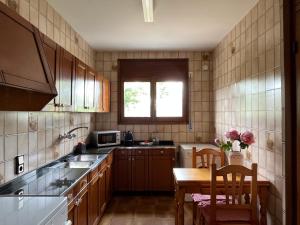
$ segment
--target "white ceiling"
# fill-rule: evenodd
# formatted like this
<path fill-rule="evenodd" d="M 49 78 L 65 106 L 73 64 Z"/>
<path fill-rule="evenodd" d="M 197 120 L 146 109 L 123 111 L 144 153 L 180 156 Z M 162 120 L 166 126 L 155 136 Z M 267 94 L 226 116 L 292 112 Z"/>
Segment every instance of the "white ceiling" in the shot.
<path fill-rule="evenodd" d="M 234 26 L 255 4 L 258 0 L 155 0 L 154 5 L 154 23 L 145 23 L 144 20 L 142 6 L 142 0 L 47 0 L 92 47 L 98 50 L 208 50 L 214 48 L 219 42 Z"/>

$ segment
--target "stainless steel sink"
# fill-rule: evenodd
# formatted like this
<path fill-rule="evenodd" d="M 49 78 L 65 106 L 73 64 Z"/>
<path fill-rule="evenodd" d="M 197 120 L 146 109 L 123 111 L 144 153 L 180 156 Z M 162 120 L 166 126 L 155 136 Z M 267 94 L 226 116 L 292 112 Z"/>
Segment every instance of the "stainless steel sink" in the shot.
<path fill-rule="evenodd" d="M 88 168 L 94 163 L 91 161 L 71 161 L 67 162 L 61 162 L 51 167 L 54 168 Z"/>
<path fill-rule="evenodd" d="M 80 162 L 94 161 L 98 160 L 101 156 L 102 155 L 85 154 L 81 154 L 83 155 L 78 155 L 73 157 L 68 160 L 71 161 L 82 161 Z"/>

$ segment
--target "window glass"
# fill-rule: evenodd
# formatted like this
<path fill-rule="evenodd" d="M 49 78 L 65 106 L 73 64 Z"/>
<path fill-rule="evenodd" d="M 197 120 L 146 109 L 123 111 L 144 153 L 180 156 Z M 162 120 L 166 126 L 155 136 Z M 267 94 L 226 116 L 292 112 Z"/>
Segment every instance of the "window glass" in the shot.
<path fill-rule="evenodd" d="M 124 82 L 124 117 L 150 117 L 151 115 L 151 91 L 150 82 Z"/>
<path fill-rule="evenodd" d="M 183 82 L 175 82 L 172 81 L 168 82 L 156 82 L 156 116 L 159 117 L 182 117 L 183 115 L 182 108 L 183 110 Z"/>

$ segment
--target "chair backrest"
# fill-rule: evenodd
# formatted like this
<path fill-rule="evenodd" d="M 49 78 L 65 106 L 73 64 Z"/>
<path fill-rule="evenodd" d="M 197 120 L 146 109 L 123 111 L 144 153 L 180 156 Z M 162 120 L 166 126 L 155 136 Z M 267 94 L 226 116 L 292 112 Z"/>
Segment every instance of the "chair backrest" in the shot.
<path fill-rule="evenodd" d="M 212 213 L 211 217 L 214 221 L 216 218 L 216 211 L 218 208 L 227 209 L 242 209 L 249 210 L 251 215 L 251 219 L 254 225 L 257 221 L 257 164 L 253 164 L 251 169 L 238 165 L 230 165 L 217 169 L 216 164 L 213 164 L 211 170 L 211 213 Z M 216 204 L 216 196 L 221 193 L 226 195 L 226 204 Z M 251 178 L 250 183 L 250 192 L 246 193 L 245 186 L 245 178 Z M 218 184 L 217 177 L 223 177 L 224 189 L 218 188 Z M 242 197 L 245 196 L 245 199 Z"/>
<path fill-rule="evenodd" d="M 225 165 L 224 155 L 224 151 L 220 149 L 218 152 L 218 150 L 206 148 L 201 150 L 197 151 L 196 147 L 193 147 L 192 152 L 193 150 L 192 160 L 192 164 L 193 168 L 197 168 L 197 160 L 198 156 L 200 159 L 200 168 L 209 168 L 211 165 L 216 163 L 216 158 L 218 158 L 220 159 L 221 167 Z"/>

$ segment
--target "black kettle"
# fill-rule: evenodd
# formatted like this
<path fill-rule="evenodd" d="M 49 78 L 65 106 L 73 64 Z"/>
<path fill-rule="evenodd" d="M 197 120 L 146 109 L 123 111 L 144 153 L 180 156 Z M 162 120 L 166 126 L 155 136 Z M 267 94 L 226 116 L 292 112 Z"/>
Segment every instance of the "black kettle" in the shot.
<path fill-rule="evenodd" d="M 124 141 L 125 146 L 132 146 L 134 144 L 134 140 L 133 133 L 131 131 L 127 131 L 125 134 Z"/>

